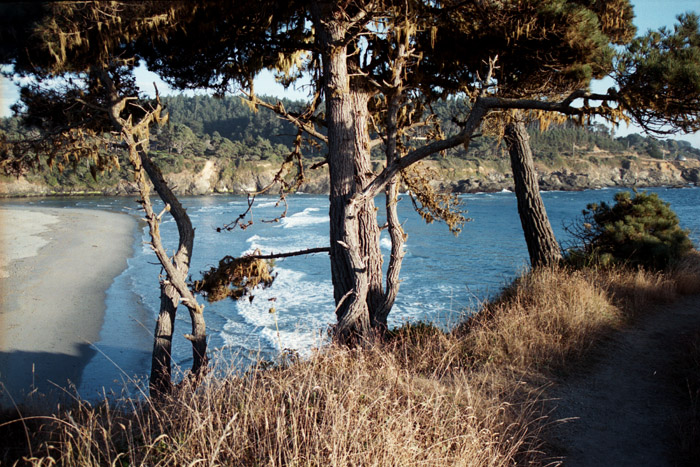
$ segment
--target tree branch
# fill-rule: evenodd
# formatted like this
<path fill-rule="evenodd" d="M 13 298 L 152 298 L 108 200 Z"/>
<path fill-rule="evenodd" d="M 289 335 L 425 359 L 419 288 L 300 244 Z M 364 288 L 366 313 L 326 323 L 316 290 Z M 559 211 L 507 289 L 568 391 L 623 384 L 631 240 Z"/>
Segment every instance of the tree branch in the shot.
<path fill-rule="evenodd" d="M 435 153 L 455 147 L 464 143 L 470 139 L 488 112 L 493 109 L 519 109 L 540 110 L 558 112 L 568 115 L 598 115 L 605 116 L 610 109 L 603 106 L 599 107 L 572 107 L 572 102 L 578 98 L 616 102 L 620 99 L 615 94 L 594 94 L 579 90 L 574 92 L 560 102 L 553 102 L 531 99 L 520 99 L 485 96 L 477 98 L 461 131 L 449 138 L 428 144 L 412 151 L 405 156 L 392 162 L 359 193 L 353 196 L 354 201 L 376 197 L 391 179 L 402 170 Z"/>
<path fill-rule="evenodd" d="M 245 97 L 255 105 L 259 105 L 263 107 L 271 110 L 280 116 L 308 134 L 313 137 L 324 143 L 328 144 L 328 138 L 324 135 L 316 130 L 310 122 L 305 120 L 300 116 L 287 112 L 283 105 L 279 101 L 276 106 L 261 100 L 255 99 L 254 96 L 248 95 Z"/>
<path fill-rule="evenodd" d="M 262 254 L 245 256 L 246 258 L 263 259 L 271 259 L 284 258 L 304 255 L 320 253 L 330 253 L 330 247 L 319 247 L 315 248 L 312 248 L 290 252 L 282 253 L 274 253 L 263 255 Z"/>

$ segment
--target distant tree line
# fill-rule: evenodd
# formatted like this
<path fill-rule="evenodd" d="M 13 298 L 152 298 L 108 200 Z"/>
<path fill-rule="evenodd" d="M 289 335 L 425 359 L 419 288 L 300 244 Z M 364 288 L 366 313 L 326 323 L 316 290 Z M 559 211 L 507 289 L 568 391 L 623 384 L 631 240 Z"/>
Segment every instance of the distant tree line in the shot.
<path fill-rule="evenodd" d="M 151 141 L 151 148 L 165 173 L 197 169 L 202 158 L 218 158 L 234 166 L 238 163 L 261 161 L 280 162 L 291 152 L 296 131 L 293 125 L 272 112 L 254 110 L 240 98 L 231 96 L 220 98 L 207 95 L 184 96 L 165 96 L 162 101 L 170 117 L 169 124 L 156 128 Z M 607 126 L 600 124 L 580 125 L 566 123 L 553 125 L 541 132 L 536 124 L 529 126 L 528 131 L 535 160 L 548 165 L 566 165 L 567 156 L 580 156 L 596 148 L 613 153 L 629 151 L 659 159 L 693 158 L 700 159 L 700 149 L 693 147 L 688 141 L 662 140 L 637 134 L 617 138 Z M 46 184 L 53 187 L 78 187 L 89 190 L 98 190 L 119 180 L 120 176 L 106 172 L 97 181 L 92 177 L 87 164 L 67 167 L 65 171 L 42 171 L 41 176 Z M 472 139 L 468 152 L 461 147 L 449 149 L 445 155 L 433 155 L 432 159 L 445 158 L 477 162 L 503 158 L 505 149 L 503 144 L 491 135 Z M 457 125 L 449 118 L 455 107 L 467 105 L 462 101 L 452 99 L 435 103 L 432 110 L 439 116 L 439 123 L 445 132 L 452 132 Z M 11 117 L 0 119 L 0 134 L 12 139 L 27 132 L 18 119 Z M 316 146 L 307 145 L 303 154 L 313 161 L 324 156 Z M 283 103 L 287 109 L 299 108 L 303 103 L 284 99 Z"/>
<path fill-rule="evenodd" d="M 243 158 L 247 160 L 276 160 L 285 156 L 291 149 L 296 130 L 292 124 L 271 112 L 254 111 L 238 97 L 217 98 L 207 95 L 185 96 L 166 96 L 163 101 L 170 116 L 171 124 L 159 129 L 156 137 L 157 149 L 165 149 L 175 135 L 179 144 L 173 145 L 168 152 L 187 155 L 203 155 L 227 158 Z M 615 153 L 629 150 L 661 159 L 682 156 L 688 158 L 700 158 L 700 149 L 693 147 L 688 141 L 662 140 L 637 134 L 618 137 L 604 124 L 594 124 L 582 126 L 571 123 L 553 125 L 545 131 L 540 131 L 537 125 L 531 125 L 528 130 L 535 159 L 546 161 L 553 158 L 571 155 L 573 146 L 582 151 L 591 150 L 595 147 Z M 470 144 L 468 153 L 461 147 L 453 148 L 447 152 L 448 157 L 476 159 L 494 159 L 501 154 L 500 142 L 492 137 L 485 136 L 473 140 Z M 455 107 L 467 106 L 463 100 L 451 99 L 433 104 L 432 109 L 438 116 L 440 126 L 445 133 L 452 133 L 458 125 L 450 119 Z M 287 109 L 301 108 L 302 102 L 281 99 Z M 321 156 L 320 151 L 306 151 L 314 156 Z M 276 101 L 276 98 L 267 98 L 263 96 L 263 100 Z M 443 157 L 436 154 L 433 158 Z"/>

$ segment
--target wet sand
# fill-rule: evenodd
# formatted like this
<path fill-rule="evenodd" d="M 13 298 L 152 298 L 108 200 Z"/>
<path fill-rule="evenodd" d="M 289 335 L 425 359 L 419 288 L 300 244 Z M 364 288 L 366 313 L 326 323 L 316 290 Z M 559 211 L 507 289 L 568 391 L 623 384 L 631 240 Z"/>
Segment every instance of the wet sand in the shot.
<path fill-rule="evenodd" d="M 95 353 L 90 344 L 98 341 L 105 316 L 105 293 L 114 280 L 127 266 L 127 259 L 132 255 L 134 230 L 137 226 L 137 220 L 125 214 L 79 209 L 22 208 L 0 208 L 0 405 L 5 406 L 25 401 L 28 394 L 32 394 L 31 400 L 41 400 L 36 394 L 49 394 L 52 401 L 58 395 L 75 394 L 67 387 L 79 386 L 83 370 Z"/>

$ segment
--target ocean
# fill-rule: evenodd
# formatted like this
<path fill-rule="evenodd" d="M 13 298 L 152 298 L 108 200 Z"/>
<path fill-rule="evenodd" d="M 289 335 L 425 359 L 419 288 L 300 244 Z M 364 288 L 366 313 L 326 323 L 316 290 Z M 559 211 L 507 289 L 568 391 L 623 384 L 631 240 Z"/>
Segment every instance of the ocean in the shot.
<path fill-rule="evenodd" d="M 399 205 L 399 216 L 408 235 L 398 298 L 389 318 L 390 327 L 421 320 L 449 328 L 462 319 L 528 267 L 528 257 L 513 192 L 460 195 L 468 221 L 458 236 L 451 234 L 443 223 L 428 225 L 414 212 L 409 197 L 404 195 Z M 277 259 L 273 268 L 277 278 L 270 288 L 255 291 L 253 299 L 204 303 L 210 352 L 218 359 L 230 360 L 242 370 L 257 358 L 274 359 L 281 351 L 292 350 L 303 355 L 327 341 L 327 329 L 335 320 L 328 254 Z M 98 352 L 85 369 L 79 391 L 87 399 L 96 396 L 99 388 L 116 392 L 134 382 L 143 382 L 150 370 L 153 329 L 159 306 L 158 278 L 162 270 L 148 244 L 149 235 L 143 222 L 133 238 L 134 253 L 124 271 L 114 281 L 107 293 L 105 318 L 99 342 L 92 343 Z M 259 197 L 252 211 L 254 224 L 245 230 L 218 233 L 216 229 L 232 221 L 247 208 L 246 197 L 221 195 L 181 198 L 197 231 L 190 273 L 194 280 L 225 255 L 238 256 L 259 249 L 262 253 L 285 252 L 328 245 L 328 196 L 297 194 L 288 198 L 289 206 L 287 217 L 273 223 L 263 222 L 278 216 L 283 210 L 274 196 Z M 571 245 L 573 239 L 564 228 L 578 221 L 587 203 L 612 200 L 617 189 L 605 189 L 577 192 L 542 192 L 549 217 L 557 238 L 564 246 Z M 700 243 L 700 188 L 670 189 L 649 189 L 671 204 L 696 245 Z M 125 212 L 137 217 L 141 214 L 133 198 L 86 197 L 13 200 L 4 203 L 66 208 L 74 207 Z M 173 357 L 179 368 L 186 369 L 191 363 L 191 345 L 182 335 L 190 332 L 189 315 L 182 306 L 176 322 Z M 170 253 L 176 247 L 177 233 L 174 221 L 168 217 L 162 224 L 162 237 Z M 381 245 L 387 265 L 390 246 L 388 234 L 382 231 Z M 381 213 L 384 199 L 376 199 Z"/>

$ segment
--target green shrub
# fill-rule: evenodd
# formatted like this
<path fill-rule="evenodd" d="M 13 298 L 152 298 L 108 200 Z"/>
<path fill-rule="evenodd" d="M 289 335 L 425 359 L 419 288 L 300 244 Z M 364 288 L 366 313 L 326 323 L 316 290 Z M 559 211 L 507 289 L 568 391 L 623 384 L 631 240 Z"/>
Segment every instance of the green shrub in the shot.
<path fill-rule="evenodd" d="M 678 218 L 667 203 L 662 200 L 654 193 L 638 193 L 632 198 L 629 192 L 620 192 L 615 195 L 615 203 L 612 207 L 604 202 L 597 204 L 589 204 L 583 212 L 583 223 L 570 231 L 580 242 L 579 246 L 569 250 L 569 260 L 575 264 L 596 264 L 604 266 L 614 264 L 623 263 L 655 269 L 663 268 L 689 251 L 692 247 L 687 231 L 680 227 Z"/>

